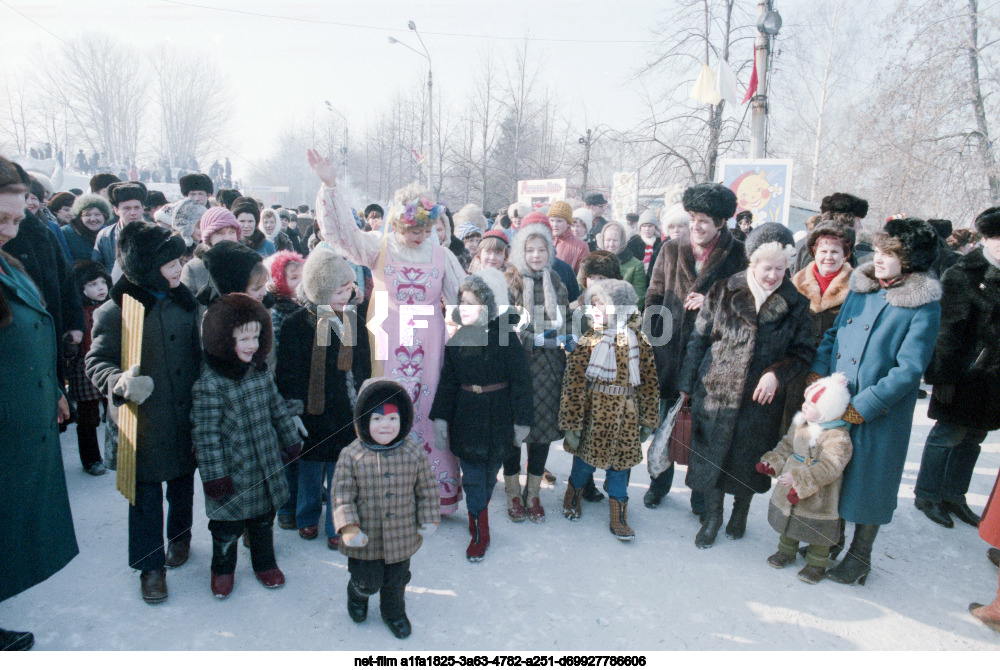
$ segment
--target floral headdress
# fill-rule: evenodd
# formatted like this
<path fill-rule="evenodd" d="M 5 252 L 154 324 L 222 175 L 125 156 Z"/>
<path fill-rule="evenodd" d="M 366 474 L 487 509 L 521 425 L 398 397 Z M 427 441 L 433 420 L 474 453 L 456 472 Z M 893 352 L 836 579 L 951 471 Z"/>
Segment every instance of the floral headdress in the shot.
<path fill-rule="evenodd" d="M 446 207 L 445 203 L 435 203 L 425 197 L 418 197 L 407 203 L 399 214 L 399 222 L 405 226 L 420 226 L 434 223 L 444 215 Z"/>

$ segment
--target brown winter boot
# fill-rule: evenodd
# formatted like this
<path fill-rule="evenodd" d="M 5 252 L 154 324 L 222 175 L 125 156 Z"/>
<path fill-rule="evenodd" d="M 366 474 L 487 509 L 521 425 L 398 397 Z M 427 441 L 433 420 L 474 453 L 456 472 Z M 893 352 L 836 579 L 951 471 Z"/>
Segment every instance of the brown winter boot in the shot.
<path fill-rule="evenodd" d="M 620 501 L 613 498 L 609 498 L 610 516 L 610 531 L 618 540 L 627 541 L 634 539 L 635 533 L 630 527 L 627 522 L 627 501 Z"/>
<path fill-rule="evenodd" d="M 563 513 L 566 518 L 572 521 L 575 521 L 581 518 L 582 510 L 580 502 L 582 494 L 582 489 L 575 489 L 572 484 L 567 483 L 567 488 L 563 502 Z"/>
<path fill-rule="evenodd" d="M 527 505 L 527 515 L 529 520 L 535 523 L 541 523 L 545 521 L 545 512 L 541 505 L 539 494 L 542 478 L 542 476 L 528 474 L 524 498 Z"/>
<path fill-rule="evenodd" d="M 510 520 L 514 522 L 522 522 L 527 518 L 526 513 L 521 496 L 521 492 L 518 475 L 504 475 L 505 491 L 507 498 L 507 510 Z"/>

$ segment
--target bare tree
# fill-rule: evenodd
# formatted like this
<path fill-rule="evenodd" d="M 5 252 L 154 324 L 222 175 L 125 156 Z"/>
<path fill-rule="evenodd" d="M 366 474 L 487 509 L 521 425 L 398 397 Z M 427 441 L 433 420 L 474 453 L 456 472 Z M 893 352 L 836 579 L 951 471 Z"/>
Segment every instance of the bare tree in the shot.
<path fill-rule="evenodd" d="M 17 154 L 27 155 L 29 146 L 29 121 L 31 117 L 27 92 L 23 77 L 12 77 L 5 79 L 6 109 L 6 115 L 9 122 L 7 133 L 15 143 Z"/>

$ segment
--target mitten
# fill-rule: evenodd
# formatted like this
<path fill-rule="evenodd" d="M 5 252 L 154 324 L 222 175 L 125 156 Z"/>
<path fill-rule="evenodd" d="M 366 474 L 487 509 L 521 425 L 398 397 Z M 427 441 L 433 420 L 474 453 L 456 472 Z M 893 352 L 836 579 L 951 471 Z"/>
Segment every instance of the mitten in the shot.
<path fill-rule="evenodd" d="M 786 496 L 788 501 L 793 505 L 798 504 L 800 499 L 797 493 L 793 487 Z"/>
<path fill-rule="evenodd" d="M 301 454 L 302 446 L 301 442 L 282 449 L 281 454 L 282 462 L 287 464 L 298 459 Z"/>
<path fill-rule="evenodd" d="M 864 419 L 850 403 L 841 419 L 851 424 L 858 425 L 864 423 Z"/>
<path fill-rule="evenodd" d="M 139 364 L 134 366 L 122 373 L 113 389 L 113 394 L 123 398 L 127 401 L 140 405 L 146 401 L 154 390 L 154 383 L 152 378 L 148 376 L 141 376 Z"/>
<path fill-rule="evenodd" d="M 776 472 L 773 467 L 769 464 L 762 462 L 758 462 L 755 466 L 756 471 L 762 474 L 770 476 L 775 476 Z"/>
<path fill-rule="evenodd" d="M 207 497 L 217 501 L 222 499 L 227 496 L 235 494 L 234 484 L 228 475 L 222 478 L 208 481 L 203 483 L 203 489 Z"/>
<path fill-rule="evenodd" d="M 435 442 L 439 450 L 443 450 L 447 448 L 449 435 L 448 430 L 448 423 L 442 419 L 435 419 L 433 422 L 434 426 Z"/>
<path fill-rule="evenodd" d="M 344 545 L 355 548 L 360 548 L 368 545 L 368 536 L 355 524 L 350 524 L 340 529 L 341 539 Z"/>
<path fill-rule="evenodd" d="M 515 446 L 518 446 L 525 441 L 529 434 L 531 429 L 531 426 L 514 425 L 514 442 Z"/>
<path fill-rule="evenodd" d="M 568 453 L 575 453 L 580 445 L 581 431 L 577 430 L 564 431 L 564 450 Z"/>
<path fill-rule="evenodd" d="M 567 334 L 558 337 L 557 340 L 562 346 L 564 350 L 568 353 L 572 353 L 575 349 L 577 345 L 577 341 L 575 337 L 571 334 Z"/>
<path fill-rule="evenodd" d="M 426 539 L 427 538 L 434 534 L 438 526 L 437 522 L 432 524 L 420 524 L 417 531 L 420 536 Z"/>
<path fill-rule="evenodd" d="M 303 423 L 302 419 L 298 416 L 292 416 L 292 421 L 297 431 L 301 437 L 305 438 L 309 436 L 309 434 Z"/>

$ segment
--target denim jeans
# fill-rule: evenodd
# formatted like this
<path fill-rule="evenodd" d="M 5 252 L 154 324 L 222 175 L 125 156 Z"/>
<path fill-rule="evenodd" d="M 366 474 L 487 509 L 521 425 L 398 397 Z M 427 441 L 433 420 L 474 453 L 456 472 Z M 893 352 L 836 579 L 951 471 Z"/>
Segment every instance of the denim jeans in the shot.
<path fill-rule="evenodd" d="M 624 502 L 628 500 L 627 490 L 629 470 L 606 469 L 605 488 L 611 498 Z M 595 467 L 588 464 L 578 457 L 574 456 L 569 482 L 575 489 L 581 489 L 585 486 L 588 479 L 596 471 Z"/>
<path fill-rule="evenodd" d="M 938 421 L 930 431 L 925 444 L 915 490 L 916 497 L 931 502 L 943 502 L 958 503 L 963 502 L 969 489 L 974 468 L 981 451 L 981 444 L 987 436 L 987 431 L 942 421 Z"/>
<path fill-rule="evenodd" d="M 296 512 L 298 487 L 299 467 L 300 459 L 297 459 L 290 463 L 284 464 L 283 471 L 285 477 L 288 484 L 290 495 L 288 501 L 277 510 L 277 515 L 288 515 L 295 516 Z"/>
<path fill-rule="evenodd" d="M 320 514 L 322 510 L 322 492 L 324 481 L 327 489 L 331 488 L 335 467 L 335 462 L 309 461 L 299 459 L 298 493 L 296 508 L 296 523 L 298 528 L 304 528 L 309 526 L 318 525 Z M 337 536 L 332 517 L 332 504 L 327 504 L 325 519 L 325 531 L 328 538 Z M 326 469 L 324 478 L 324 468 Z"/>
<path fill-rule="evenodd" d="M 141 570 L 157 570 L 165 566 L 163 494 L 163 483 L 136 482 L 135 505 L 129 506 L 128 527 L 128 550 L 130 567 Z M 166 498 L 168 505 L 166 528 L 168 542 L 190 538 L 193 518 L 193 500 L 194 472 L 166 482 Z"/>
<path fill-rule="evenodd" d="M 466 494 L 467 511 L 476 517 L 482 510 L 486 509 L 491 498 L 496 482 L 496 477 L 501 467 L 501 463 L 483 464 L 461 460 L 462 482 L 462 487 Z"/>

